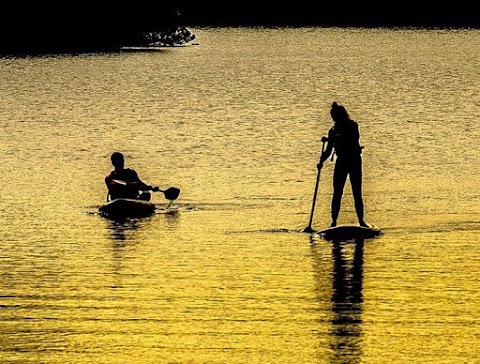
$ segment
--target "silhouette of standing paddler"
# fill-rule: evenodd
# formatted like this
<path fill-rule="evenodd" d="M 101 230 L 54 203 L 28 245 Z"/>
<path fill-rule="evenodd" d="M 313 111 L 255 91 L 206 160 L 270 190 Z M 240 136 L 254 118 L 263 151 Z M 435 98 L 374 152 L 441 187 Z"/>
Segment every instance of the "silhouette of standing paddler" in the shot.
<path fill-rule="evenodd" d="M 318 170 L 322 168 L 324 162 L 334 154 L 337 156 L 334 169 L 333 178 L 333 194 L 331 204 L 331 209 L 332 227 L 336 226 L 340 210 L 343 192 L 347 177 L 351 178 L 350 179 L 356 212 L 360 226 L 368 227 L 369 226 L 364 219 L 364 207 L 362 193 L 362 147 L 359 142 L 360 138 L 359 128 L 357 122 L 351 119 L 344 106 L 338 104 L 334 101 L 331 107 L 330 114 L 334 124 L 328 132 L 327 143 L 326 147 L 321 156 L 320 161 L 317 166 Z"/>

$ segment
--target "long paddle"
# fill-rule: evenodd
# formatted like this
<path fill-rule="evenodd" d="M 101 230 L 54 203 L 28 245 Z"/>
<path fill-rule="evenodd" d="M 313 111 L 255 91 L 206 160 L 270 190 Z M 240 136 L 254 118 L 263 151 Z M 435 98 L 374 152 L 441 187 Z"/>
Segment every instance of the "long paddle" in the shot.
<path fill-rule="evenodd" d="M 316 181 L 314 193 L 312 204 L 310 217 L 308 226 L 303 229 L 302 232 L 304 232 L 311 233 L 316 231 L 312 228 L 312 225 L 314 213 L 315 206 L 317 197 L 320 178 L 321 171 L 321 167 L 316 169 L 318 169 Z M 322 137 L 322 150 L 320 155 L 320 159 L 324 151 L 325 147 L 325 143 L 328 139 L 326 137 Z"/>
<path fill-rule="evenodd" d="M 166 189 L 167 190 L 162 190 L 157 187 L 152 189 L 153 192 L 163 192 L 166 199 L 173 201 L 173 200 L 177 199 L 180 193 L 180 189 L 175 187 L 171 187 Z M 118 184 L 127 185 L 128 183 L 120 180 L 114 179 L 113 181 Z"/>

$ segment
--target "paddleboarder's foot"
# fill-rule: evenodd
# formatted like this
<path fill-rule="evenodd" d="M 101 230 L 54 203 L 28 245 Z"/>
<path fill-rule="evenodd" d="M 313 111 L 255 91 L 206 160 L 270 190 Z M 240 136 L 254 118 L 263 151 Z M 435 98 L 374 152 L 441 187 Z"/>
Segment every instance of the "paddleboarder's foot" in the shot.
<path fill-rule="evenodd" d="M 369 228 L 371 226 L 364 221 L 365 220 L 360 220 L 359 223 L 360 226 L 363 227 Z"/>
<path fill-rule="evenodd" d="M 331 225 L 329 226 L 332 227 L 336 227 L 337 225 L 336 221 L 332 221 Z"/>

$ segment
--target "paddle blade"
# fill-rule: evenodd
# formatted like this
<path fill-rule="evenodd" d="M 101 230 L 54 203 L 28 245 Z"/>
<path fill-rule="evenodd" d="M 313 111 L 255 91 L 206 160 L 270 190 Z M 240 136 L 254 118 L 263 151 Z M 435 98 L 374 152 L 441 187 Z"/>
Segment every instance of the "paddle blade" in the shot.
<path fill-rule="evenodd" d="M 310 226 L 308 226 L 306 227 L 299 232 L 308 233 L 312 233 L 317 232 Z"/>
<path fill-rule="evenodd" d="M 166 190 L 162 191 L 164 194 L 166 199 L 170 200 L 174 201 L 173 200 L 177 199 L 180 193 L 180 189 L 179 189 L 175 187 L 171 187 Z"/>

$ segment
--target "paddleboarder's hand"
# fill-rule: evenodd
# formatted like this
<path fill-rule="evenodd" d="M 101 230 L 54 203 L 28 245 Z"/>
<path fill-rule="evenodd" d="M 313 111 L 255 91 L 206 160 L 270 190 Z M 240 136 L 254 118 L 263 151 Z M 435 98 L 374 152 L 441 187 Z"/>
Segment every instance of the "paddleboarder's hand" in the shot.
<path fill-rule="evenodd" d="M 321 162 L 317 164 L 317 169 L 319 169 L 320 170 L 323 166 L 323 162 Z"/>
<path fill-rule="evenodd" d="M 160 188 L 158 186 L 154 186 L 150 189 L 155 192 L 161 191 L 160 190 Z"/>

